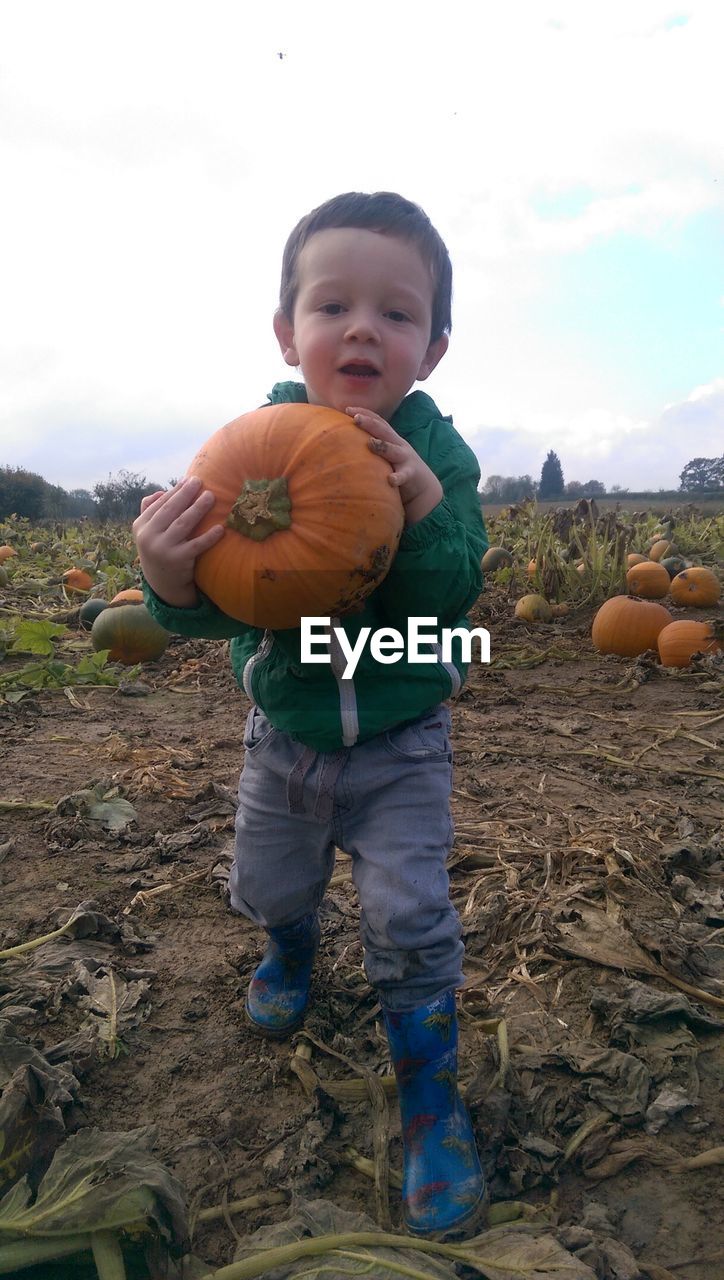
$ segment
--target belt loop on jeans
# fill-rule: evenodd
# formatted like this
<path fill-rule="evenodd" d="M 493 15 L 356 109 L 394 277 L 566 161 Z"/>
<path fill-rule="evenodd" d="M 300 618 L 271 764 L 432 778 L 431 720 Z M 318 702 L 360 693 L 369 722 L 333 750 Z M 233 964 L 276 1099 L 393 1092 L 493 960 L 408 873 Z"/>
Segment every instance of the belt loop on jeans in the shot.
<path fill-rule="evenodd" d="M 320 774 L 314 806 L 313 813 L 321 821 L 331 821 L 334 803 L 334 793 L 339 776 L 349 755 L 349 749 L 342 749 L 325 756 Z"/>
<path fill-rule="evenodd" d="M 306 776 L 316 757 L 317 753 L 313 747 L 305 746 L 289 774 L 287 780 L 287 798 L 288 810 L 290 814 L 301 814 L 305 812 L 303 793 Z"/>

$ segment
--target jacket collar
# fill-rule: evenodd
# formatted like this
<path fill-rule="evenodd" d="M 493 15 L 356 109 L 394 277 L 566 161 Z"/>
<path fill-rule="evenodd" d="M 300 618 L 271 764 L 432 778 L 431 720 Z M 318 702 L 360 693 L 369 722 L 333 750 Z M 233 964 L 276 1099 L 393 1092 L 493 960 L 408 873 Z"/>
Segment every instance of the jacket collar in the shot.
<path fill-rule="evenodd" d="M 434 420 L 440 420 L 443 416 L 430 396 L 421 391 L 414 391 L 406 396 L 392 417 L 390 425 L 401 435 L 406 438 L 411 432 L 424 426 Z M 267 398 L 270 404 L 295 403 L 307 403 L 306 389 L 303 383 L 296 381 L 287 381 L 275 384 Z"/>

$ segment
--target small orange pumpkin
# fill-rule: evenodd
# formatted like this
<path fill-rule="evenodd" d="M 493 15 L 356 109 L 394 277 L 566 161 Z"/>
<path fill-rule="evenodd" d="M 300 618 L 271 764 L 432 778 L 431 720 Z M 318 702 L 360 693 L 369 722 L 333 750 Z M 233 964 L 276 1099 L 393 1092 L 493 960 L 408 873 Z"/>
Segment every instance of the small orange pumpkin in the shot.
<path fill-rule="evenodd" d="M 627 657 L 635 657 L 647 650 L 655 647 L 659 633 L 673 620 L 665 606 L 646 600 L 636 600 L 624 595 L 611 598 L 604 602 L 594 617 L 591 635 L 594 646 L 601 653 Z"/>
<path fill-rule="evenodd" d="M 650 558 L 640 553 L 628 553 L 627 558 L 627 565 L 631 567 L 644 562 Z"/>
<path fill-rule="evenodd" d="M 529 561 L 527 567 L 526 572 L 529 577 L 534 577 L 537 571 L 537 562 L 535 558 L 534 558 Z"/>
<path fill-rule="evenodd" d="M 129 604 L 138 604 L 143 603 L 143 590 L 136 588 L 130 588 L 118 592 L 111 600 L 109 605 L 116 606 L 124 603 Z"/>
<path fill-rule="evenodd" d="M 627 587 L 630 594 L 649 599 L 659 599 L 666 595 L 669 590 L 671 580 L 665 568 L 654 561 L 649 560 L 628 568 L 626 576 Z"/>
<path fill-rule="evenodd" d="M 8 559 L 17 555 L 17 551 L 12 547 L 7 544 L 0 546 L 0 564 L 4 563 Z"/>
<path fill-rule="evenodd" d="M 658 562 L 667 557 L 679 553 L 674 544 L 666 539 L 659 539 L 652 544 L 649 551 L 649 559 L 653 561 Z"/>
<path fill-rule="evenodd" d="M 133 665 L 154 660 L 162 655 L 170 639 L 169 633 L 157 623 L 143 604 L 122 604 L 116 607 L 104 609 L 93 622 L 91 630 L 91 641 L 94 651 L 109 650 L 109 659 L 125 665 Z"/>
<path fill-rule="evenodd" d="M 664 666 L 681 668 L 689 665 L 694 654 L 699 652 L 708 653 L 721 652 L 723 647 L 715 635 L 713 626 L 709 623 L 685 619 L 669 622 L 658 635 L 657 642 L 661 662 Z"/>
<path fill-rule="evenodd" d="M 197 454 L 189 469 L 214 495 L 216 502 L 195 528 L 198 535 L 219 522 L 226 529 L 223 537 L 196 560 L 196 584 L 227 615 L 256 626 L 277 629 L 297 627 L 303 615 L 332 616 L 353 612 L 384 578 L 395 555 L 404 524 L 404 512 L 398 489 L 389 483 L 390 465 L 369 449 L 369 438 L 348 416 L 329 408 L 296 403 L 261 408 L 239 417 L 217 431 Z"/>
<path fill-rule="evenodd" d="M 716 575 L 709 569 L 703 566 L 695 566 L 679 573 L 671 581 L 670 588 L 672 599 L 680 606 L 709 607 L 717 603 L 721 594 L 721 585 Z"/>
<path fill-rule="evenodd" d="M 72 592 L 84 592 L 90 590 L 93 585 L 93 580 L 89 574 L 83 570 L 75 568 L 71 568 L 63 573 L 62 578 L 63 583 L 67 591 Z"/>

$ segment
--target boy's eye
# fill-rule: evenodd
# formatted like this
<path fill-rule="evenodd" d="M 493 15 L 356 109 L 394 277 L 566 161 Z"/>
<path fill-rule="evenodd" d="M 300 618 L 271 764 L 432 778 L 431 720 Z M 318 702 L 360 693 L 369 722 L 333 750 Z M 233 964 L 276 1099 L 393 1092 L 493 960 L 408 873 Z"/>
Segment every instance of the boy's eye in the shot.
<path fill-rule="evenodd" d="M 408 319 L 407 315 L 399 310 L 394 309 L 387 312 L 388 317 L 395 322 L 403 322 Z"/>
<path fill-rule="evenodd" d="M 323 314 L 334 316 L 341 314 L 343 310 L 342 305 L 337 303 L 329 303 L 321 305 L 320 309 Z"/>

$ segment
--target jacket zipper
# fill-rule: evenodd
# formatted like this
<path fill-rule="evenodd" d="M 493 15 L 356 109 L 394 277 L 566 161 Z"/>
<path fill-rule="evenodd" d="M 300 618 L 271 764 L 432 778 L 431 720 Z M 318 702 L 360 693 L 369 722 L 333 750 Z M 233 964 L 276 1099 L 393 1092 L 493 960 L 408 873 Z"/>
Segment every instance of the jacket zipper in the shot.
<path fill-rule="evenodd" d="M 273 647 L 273 634 L 267 630 L 264 634 L 256 651 L 247 661 L 243 670 L 242 681 L 244 690 L 251 701 L 256 702 L 253 690 L 253 677 L 256 666 L 267 657 Z"/>
<path fill-rule="evenodd" d="M 459 671 L 453 662 L 444 662 L 442 654 L 442 645 L 438 642 L 431 642 L 430 647 L 431 651 L 435 652 L 440 665 L 447 674 L 451 683 L 451 692 L 450 696 L 453 698 L 457 697 L 460 692 L 462 685 L 462 680 Z"/>
<path fill-rule="evenodd" d="M 343 746 L 348 747 L 354 745 L 359 737 L 359 724 L 356 694 L 353 677 L 343 678 L 343 673 L 347 664 L 347 660 L 337 637 L 336 626 L 341 625 L 339 617 L 333 617 L 329 620 L 331 625 L 330 640 L 330 650 L 331 668 L 338 686 L 340 706 L 340 715 Z"/>

